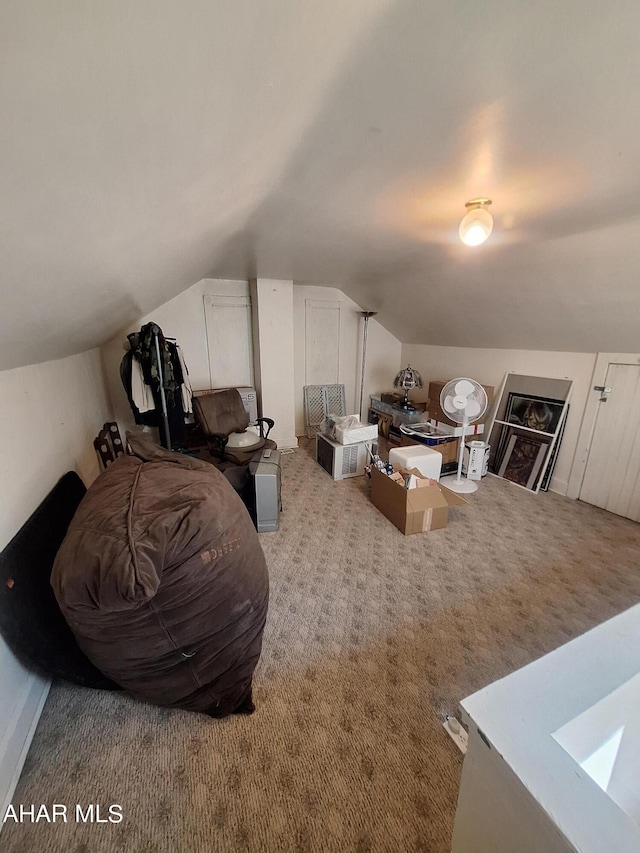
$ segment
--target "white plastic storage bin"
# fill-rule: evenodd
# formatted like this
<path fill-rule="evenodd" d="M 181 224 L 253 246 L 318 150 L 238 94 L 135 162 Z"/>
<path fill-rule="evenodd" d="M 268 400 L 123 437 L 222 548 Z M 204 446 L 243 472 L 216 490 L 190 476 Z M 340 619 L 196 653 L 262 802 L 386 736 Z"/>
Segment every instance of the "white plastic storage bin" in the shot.
<path fill-rule="evenodd" d="M 415 468 L 425 477 L 439 481 L 441 472 L 442 462 L 442 455 L 439 451 L 420 445 L 389 449 L 389 461 L 396 471 L 400 468 L 407 469 Z"/>

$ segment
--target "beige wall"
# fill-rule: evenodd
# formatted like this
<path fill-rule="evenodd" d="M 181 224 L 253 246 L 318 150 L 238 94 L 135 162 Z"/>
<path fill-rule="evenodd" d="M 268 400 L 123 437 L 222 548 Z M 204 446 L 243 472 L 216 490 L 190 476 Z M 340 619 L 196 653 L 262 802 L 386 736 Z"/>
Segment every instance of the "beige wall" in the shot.
<path fill-rule="evenodd" d="M 307 300 L 340 303 L 340 339 L 339 382 L 345 385 L 346 406 L 349 414 L 357 413 L 360 393 L 363 321 L 360 313 L 362 309 L 339 289 L 315 286 L 295 285 L 294 290 L 294 335 L 296 435 L 305 435 L 304 403 L 306 334 L 305 312 Z M 374 318 L 369 320 L 362 416 L 366 421 L 369 395 L 391 387 L 394 377 L 400 366 L 401 344 L 397 339 L 378 324 Z"/>
<path fill-rule="evenodd" d="M 596 353 L 577 353 L 490 349 L 481 349 L 412 345 L 403 345 L 402 350 L 402 361 L 404 365 L 408 362 L 420 372 L 425 382 L 425 391 L 421 398 L 426 399 L 426 386 L 430 380 L 446 380 L 460 376 L 468 376 L 484 384 L 493 385 L 497 393 L 507 371 L 528 375 L 559 378 L 569 377 L 574 382 L 569 414 L 551 485 L 552 490 L 566 494 L 580 429 L 596 358 Z"/>
<path fill-rule="evenodd" d="M 143 324 L 154 321 L 161 327 L 165 336 L 175 338 L 182 349 L 189 372 L 190 381 L 194 390 L 209 389 L 211 385 L 204 307 L 204 295 L 232 296 L 230 295 L 249 295 L 249 286 L 247 281 L 204 279 L 121 331 L 101 348 L 107 384 L 114 409 L 114 415 L 123 428 L 131 428 L 135 423 L 120 379 L 119 366 L 123 356 L 127 334 L 139 330 Z"/>
<path fill-rule="evenodd" d="M 123 356 L 127 334 L 152 321 L 158 323 L 166 337 L 174 337 L 181 346 L 189 372 L 190 381 L 194 390 L 211 388 L 204 304 L 204 295 L 235 296 L 250 296 L 249 281 L 203 279 L 184 292 L 124 329 L 102 347 L 106 379 L 116 418 L 123 430 L 134 427 L 134 419 L 120 379 L 119 366 Z M 263 389 L 258 374 L 255 383 L 260 392 L 268 393 L 267 407 L 262 406 L 262 414 L 277 421 L 273 435 L 276 441 L 280 438 L 283 446 L 295 446 L 295 435 L 293 409 L 293 303 L 291 295 L 292 283 L 260 279 L 259 301 L 254 293 L 253 317 L 256 324 L 262 323 L 262 344 L 260 333 L 254 336 L 254 360 L 263 370 L 269 370 L 269 380 Z M 285 373 L 292 372 L 290 377 L 284 376 L 277 366 L 286 363 Z M 272 393 L 278 383 L 277 375 L 282 376 L 277 395 Z M 274 400 L 277 413 L 267 410 Z"/>
<path fill-rule="evenodd" d="M 284 280 L 258 279 L 251 282 L 252 307 L 257 321 L 254 333 L 254 351 L 259 379 L 259 392 L 263 414 L 276 422 L 270 435 L 280 448 L 297 447 L 294 407 L 294 356 L 293 305 L 293 282 Z"/>
<path fill-rule="evenodd" d="M 0 548 L 6 544 L 63 474 L 70 469 L 77 471 L 87 485 L 100 473 L 92 442 L 103 423 L 110 418 L 111 411 L 104 382 L 99 350 L 95 349 L 82 354 L 51 362 L 0 372 L 0 395 L 3 401 L 0 418 L 3 440 L 0 444 L 0 480 L 4 485 L 3 510 L 0 516 Z"/>
<path fill-rule="evenodd" d="M 346 402 L 348 413 L 355 413 L 357 404 L 356 377 L 358 362 L 358 306 L 337 288 L 328 288 L 316 286 L 296 285 L 294 289 L 294 352 L 295 414 L 296 434 L 300 436 L 305 434 L 304 387 L 307 383 L 306 350 L 306 314 L 307 300 L 317 302 L 340 303 L 340 333 L 338 382 L 345 385 Z"/>
<path fill-rule="evenodd" d="M 111 419 L 99 353 L 96 349 L 70 358 L 0 372 L 0 396 L 3 401 L 0 417 L 2 440 L 0 444 L 0 481 L 3 485 L 2 511 L 0 515 L 0 549 L 7 544 L 63 474 L 74 469 L 88 486 L 100 471 L 92 441 L 104 422 Z M 0 715 L 4 727 L 0 735 L 0 804 L 9 795 L 48 686 L 49 682 L 22 668 L 0 637 Z"/>
<path fill-rule="evenodd" d="M 293 360 L 293 382 L 291 391 L 295 415 L 295 435 L 304 435 L 303 388 L 305 384 L 305 299 L 341 302 L 340 382 L 344 383 L 349 413 L 355 412 L 359 401 L 362 342 L 361 308 L 338 289 L 293 284 L 293 317 L 281 315 L 280 327 L 278 313 L 283 308 L 276 289 L 271 300 L 268 285 L 262 287 L 262 316 L 270 317 L 269 324 L 277 333 L 269 336 L 262 353 L 258 351 L 263 345 L 257 340 L 256 354 L 258 360 L 273 351 L 276 359 L 286 351 Z M 133 418 L 119 377 L 119 368 L 127 333 L 138 330 L 145 323 L 153 321 L 159 324 L 165 335 L 176 338 L 183 350 L 193 388 L 197 390 L 211 387 L 203 300 L 205 295 L 248 295 L 250 290 L 248 281 L 204 279 L 119 333 L 102 348 L 107 383 L 116 418 L 123 428 L 132 428 Z M 366 419 L 369 394 L 392 388 L 393 379 L 400 367 L 401 343 L 373 319 L 369 323 L 363 408 L 363 415 Z M 254 319 L 258 322 L 259 314 L 254 305 Z M 270 411 L 262 410 L 266 416 L 273 417 Z M 290 440 L 289 430 L 284 438 Z"/>

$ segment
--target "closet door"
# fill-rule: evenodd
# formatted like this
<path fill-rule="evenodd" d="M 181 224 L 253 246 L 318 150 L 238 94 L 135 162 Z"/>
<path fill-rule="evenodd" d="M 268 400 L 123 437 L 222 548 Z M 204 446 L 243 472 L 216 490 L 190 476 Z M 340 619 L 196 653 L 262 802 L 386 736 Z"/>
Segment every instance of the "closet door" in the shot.
<path fill-rule="evenodd" d="M 614 362 L 615 355 L 604 366 L 605 355 L 598 358 L 597 370 L 602 367 L 602 384 L 594 387 L 592 393 L 597 402 L 596 415 L 580 495 L 581 500 L 635 521 L 640 521 L 640 365 L 628 355 Z M 624 363 L 625 358 L 631 363 Z"/>
<path fill-rule="evenodd" d="M 340 325 L 340 302 L 335 302 L 312 300 L 305 300 L 305 385 L 333 385 L 339 383 Z"/>
<path fill-rule="evenodd" d="M 211 388 L 238 387 L 253 387 L 253 360 L 251 314 L 251 304 L 248 296 L 226 296 L 204 295 L 204 304 L 208 352 L 211 382 Z"/>

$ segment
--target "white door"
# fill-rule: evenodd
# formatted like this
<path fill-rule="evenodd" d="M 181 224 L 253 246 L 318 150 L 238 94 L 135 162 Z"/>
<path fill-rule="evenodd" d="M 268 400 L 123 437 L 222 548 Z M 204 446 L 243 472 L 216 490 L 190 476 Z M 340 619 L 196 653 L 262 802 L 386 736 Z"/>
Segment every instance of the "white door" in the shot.
<path fill-rule="evenodd" d="M 316 300 L 306 300 L 305 309 L 305 385 L 330 385 L 339 383 L 340 323 L 340 303 Z"/>
<path fill-rule="evenodd" d="M 591 390 L 596 397 L 597 411 L 581 488 L 579 496 L 581 500 L 636 521 L 640 521 L 640 363 L 632 356 L 626 356 L 627 363 L 621 360 L 609 361 L 601 372 L 602 381 L 596 381 L 604 390 Z"/>
<path fill-rule="evenodd" d="M 227 296 L 205 295 L 204 300 L 207 340 L 211 382 L 211 388 L 242 387 L 253 387 L 253 360 L 250 298 L 246 296 Z"/>

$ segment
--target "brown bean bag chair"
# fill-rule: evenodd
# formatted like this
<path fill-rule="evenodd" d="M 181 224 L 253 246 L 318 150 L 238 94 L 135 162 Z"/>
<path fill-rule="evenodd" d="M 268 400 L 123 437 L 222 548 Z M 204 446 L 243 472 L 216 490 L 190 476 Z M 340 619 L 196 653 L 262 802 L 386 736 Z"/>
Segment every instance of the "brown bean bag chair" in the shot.
<path fill-rule="evenodd" d="M 211 465 L 128 436 L 135 456 L 121 456 L 98 477 L 80 504 L 56 557 L 50 580 L 58 603 L 83 652 L 106 676 L 143 700 L 218 716 L 254 710 L 251 701 L 252 675 L 260 654 L 268 603 L 268 572 L 258 537 L 244 504 L 223 475 Z"/>

